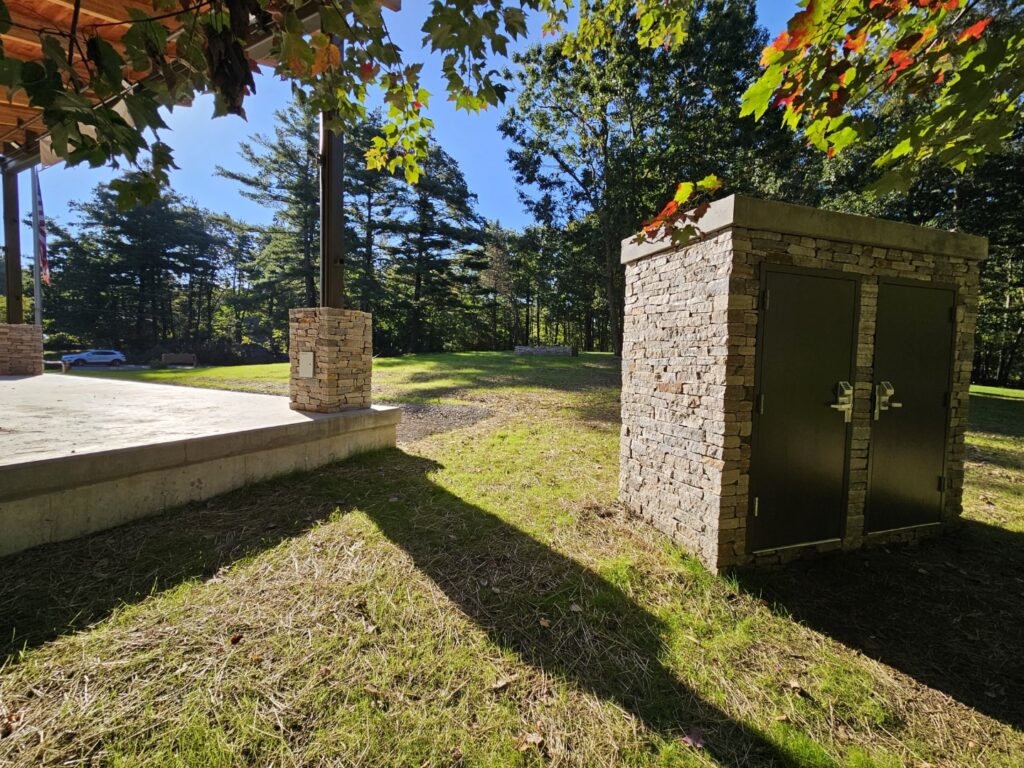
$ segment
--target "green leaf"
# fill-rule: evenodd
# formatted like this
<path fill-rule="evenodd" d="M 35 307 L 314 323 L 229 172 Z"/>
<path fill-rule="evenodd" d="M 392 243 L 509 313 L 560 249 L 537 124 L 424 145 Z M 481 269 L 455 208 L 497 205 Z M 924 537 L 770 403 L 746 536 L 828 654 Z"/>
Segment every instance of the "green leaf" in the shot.
<path fill-rule="evenodd" d="M 752 114 L 755 119 L 760 119 L 769 108 L 772 98 L 782 83 L 784 76 L 784 68 L 777 65 L 772 65 L 743 93 L 740 116 L 744 117 Z"/>

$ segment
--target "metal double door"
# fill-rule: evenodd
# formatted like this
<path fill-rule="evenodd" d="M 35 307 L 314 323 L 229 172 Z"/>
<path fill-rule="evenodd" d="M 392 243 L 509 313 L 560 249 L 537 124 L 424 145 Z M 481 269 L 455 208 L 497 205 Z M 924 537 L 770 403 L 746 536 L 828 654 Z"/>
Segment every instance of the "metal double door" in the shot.
<path fill-rule="evenodd" d="M 747 532 L 748 548 L 753 551 L 841 539 L 844 532 L 857 358 L 857 330 L 860 300 L 858 279 L 839 272 L 773 267 L 763 273 L 751 467 L 750 505 Z M 869 532 L 937 522 L 941 510 L 952 343 L 954 291 L 924 283 L 884 281 L 879 284 L 874 366 L 869 476 L 866 519 Z"/>

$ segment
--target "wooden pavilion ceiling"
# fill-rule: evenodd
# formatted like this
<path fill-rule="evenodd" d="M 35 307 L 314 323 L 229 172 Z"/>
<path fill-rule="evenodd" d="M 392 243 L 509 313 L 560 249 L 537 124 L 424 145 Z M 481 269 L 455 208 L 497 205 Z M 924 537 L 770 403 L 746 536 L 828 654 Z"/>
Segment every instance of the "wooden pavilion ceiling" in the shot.
<path fill-rule="evenodd" d="M 10 30 L 2 35 L 4 48 L 9 55 L 24 60 L 41 59 L 41 37 L 48 33 L 67 40 L 73 25 L 75 0 L 6 0 L 12 23 Z M 79 0 L 78 36 L 97 34 L 116 47 L 120 47 L 120 40 L 130 27 L 126 24 L 119 24 L 130 19 L 132 10 L 138 10 L 150 16 L 165 14 L 155 12 L 151 0 Z M 42 110 L 30 106 L 25 92 L 19 92 L 12 97 L 4 86 L 0 86 L 0 153 L 7 155 L 16 148 L 23 155 L 27 144 L 32 146 L 45 131 L 40 116 Z M 400 10 L 402 0 L 379 0 L 383 6 L 392 10 Z M 179 25 L 174 17 L 160 19 L 160 23 L 173 32 Z M 310 16 L 315 15 L 321 2 L 312 2 L 308 5 Z M 76 66 L 88 81 L 84 64 L 80 62 Z M 75 60 L 81 58 L 76 51 Z"/>
<path fill-rule="evenodd" d="M 41 37 L 48 34 L 66 39 L 72 28 L 75 0 L 6 0 L 12 23 L 11 28 L 2 35 L 5 50 L 9 55 L 25 60 L 41 59 Z M 81 0 L 78 24 L 78 34 L 96 34 L 116 46 L 129 27 L 117 23 L 129 20 L 131 10 L 138 10 L 149 15 L 154 15 L 152 4 L 146 0 Z M 41 110 L 29 106 L 26 94 L 20 91 L 11 98 L 6 88 L 0 86 L 0 141 L 5 146 L 13 143 L 24 145 L 30 136 L 46 131 L 39 117 Z M 174 18 L 161 20 L 164 25 L 173 30 L 177 26 Z M 76 67 L 88 79 L 84 66 L 80 62 Z"/>

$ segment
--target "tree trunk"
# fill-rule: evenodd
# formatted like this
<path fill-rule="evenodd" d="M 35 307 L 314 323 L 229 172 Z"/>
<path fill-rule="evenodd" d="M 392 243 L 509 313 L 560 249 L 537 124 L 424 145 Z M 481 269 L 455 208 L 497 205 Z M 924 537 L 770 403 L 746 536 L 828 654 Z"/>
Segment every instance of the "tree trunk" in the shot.
<path fill-rule="evenodd" d="M 605 288 L 609 314 L 609 332 L 611 340 L 612 351 L 615 356 L 620 357 L 622 353 L 622 331 L 620 319 L 620 299 L 617 289 L 616 273 L 620 268 L 619 255 L 610 238 L 609 225 L 602 219 L 602 236 L 605 253 Z"/>

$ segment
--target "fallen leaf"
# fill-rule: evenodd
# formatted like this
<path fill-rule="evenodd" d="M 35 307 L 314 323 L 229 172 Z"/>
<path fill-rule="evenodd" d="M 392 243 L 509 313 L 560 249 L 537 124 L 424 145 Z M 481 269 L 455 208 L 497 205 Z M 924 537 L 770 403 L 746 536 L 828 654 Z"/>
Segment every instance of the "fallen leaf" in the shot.
<path fill-rule="evenodd" d="M 546 628 L 550 628 L 551 624 L 550 620 L 543 617 L 539 619 L 539 623 L 542 627 Z"/>
<path fill-rule="evenodd" d="M 517 679 L 517 676 L 512 676 L 510 677 L 502 678 L 491 685 L 490 690 L 493 692 L 498 692 L 504 690 L 509 687 L 509 685 Z"/>
<path fill-rule="evenodd" d="M 520 752 L 524 752 L 528 750 L 532 747 L 540 748 L 544 743 L 544 738 L 539 733 L 531 732 L 524 735 L 521 739 L 518 748 Z"/>
<path fill-rule="evenodd" d="M 704 730 L 698 727 L 694 727 L 681 739 L 682 743 L 690 747 L 698 749 L 703 748 L 704 744 Z"/>
<path fill-rule="evenodd" d="M 575 603 L 574 603 L 570 605 L 569 610 L 573 612 L 578 613 L 582 612 L 582 607 Z"/>
<path fill-rule="evenodd" d="M 230 641 L 231 645 L 237 645 L 242 641 L 243 637 L 242 633 L 237 633 L 231 636 Z"/>

